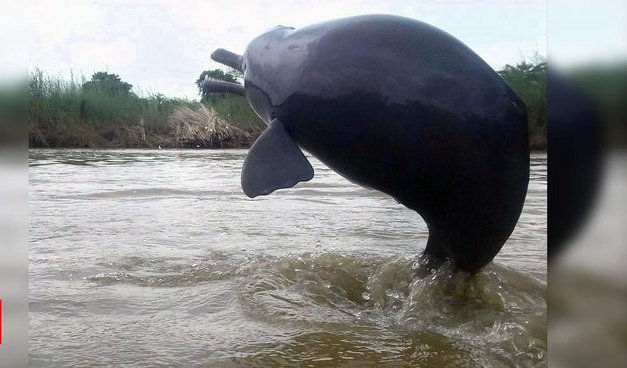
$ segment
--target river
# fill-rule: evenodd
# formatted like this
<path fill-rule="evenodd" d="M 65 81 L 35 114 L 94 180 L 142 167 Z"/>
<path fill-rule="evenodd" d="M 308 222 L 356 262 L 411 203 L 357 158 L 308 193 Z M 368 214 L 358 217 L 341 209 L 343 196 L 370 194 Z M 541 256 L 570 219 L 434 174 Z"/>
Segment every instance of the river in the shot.
<path fill-rule="evenodd" d="M 522 216 L 514 232 L 492 264 L 476 274 L 451 273 L 446 266 L 424 278 L 415 277 L 416 257 L 424 248 L 429 234 L 421 217 L 384 194 L 354 186 L 313 158 L 314 180 L 251 201 L 240 191 L 240 172 L 246 150 L 31 150 L 29 154 L 30 196 L 30 365 L 51 367 L 152 366 L 209 367 L 509 367 L 546 366 L 546 154 L 532 154 L 530 186 Z"/>

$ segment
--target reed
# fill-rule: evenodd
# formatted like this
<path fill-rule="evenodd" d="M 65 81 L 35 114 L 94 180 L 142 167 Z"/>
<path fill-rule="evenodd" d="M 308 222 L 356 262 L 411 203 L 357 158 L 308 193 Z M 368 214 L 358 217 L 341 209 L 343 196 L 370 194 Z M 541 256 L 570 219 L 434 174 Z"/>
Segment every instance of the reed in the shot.
<path fill-rule="evenodd" d="M 28 77 L 29 104 L 29 142 L 31 146 L 64 147 L 87 147 L 110 146 L 151 146 L 147 141 L 134 141 L 130 131 L 143 127 L 146 136 L 167 134 L 169 130 L 169 115 L 174 108 L 180 105 L 193 105 L 198 103 L 179 99 L 169 99 L 160 94 L 141 96 L 131 93 L 108 93 L 104 89 L 94 88 L 87 90 L 82 87 L 86 81 L 84 77 L 78 80 L 73 77 L 68 81 L 46 75 L 41 70 L 34 70 Z"/>
<path fill-rule="evenodd" d="M 212 108 L 202 105 L 198 108 L 191 108 L 187 106 L 180 106 L 170 115 L 170 123 L 172 127 L 177 146 L 184 148 L 187 147 L 210 148 L 223 148 L 246 147 L 250 146 L 263 130 L 261 127 L 251 126 L 243 129 L 229 122 L 223 118 Z"/>
<path fill-rule="evenodd" d="M 68 80 L 44 74 L 41 70 L 36 69 L 28 75 L 28 109 L 29 147 L 36 147 L 181 147 L 182 141 L 178 140 L 174 130 L 176 120 L 181 123 L 181 118 L 186 117 L 192 119 L 188 124 L 191 129 L 201 116 L 206 120 L 219 115 L 220 120 L 212 122 L 218 130 L 227 127 L 234 132 L 243 132 L 240 138 L 231 134 L 219 140 L 219 136 L 207 136 L 211 140 L 203 143 L 201 140 L 183 147 L 247 147 L 252 137 L 256 138 L 265 125 L 241 98 L 226 97 L 216 103 L 215 109 L 208 109 L 199 102 L 175 98 L 169 98 L 161 94 L 151 94 L 139 95 L 132 92 L 113 93 L 105 88 L 85 88 L 87 80 L 83 77 L 79 78 L 72 77 Z"/>

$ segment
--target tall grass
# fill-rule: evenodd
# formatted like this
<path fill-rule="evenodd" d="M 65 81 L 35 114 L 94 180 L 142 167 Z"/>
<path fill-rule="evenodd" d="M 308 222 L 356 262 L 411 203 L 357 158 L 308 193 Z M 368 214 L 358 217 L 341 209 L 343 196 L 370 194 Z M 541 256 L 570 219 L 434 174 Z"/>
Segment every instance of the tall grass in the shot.
<path fill-rule="evenodd" d="M 173 113 L 170 120 L 174 133 L 177 144 L 181 147 L 224 148 L 246 147 L 250 146 L 261 133 L 264 128 L 251 126 L 241 128 L 234 124 L 232 124 L 216 113 L 216 111 L 203 105 L 198 109 L 194 109 L 184 106 L 177 108 Z"/>
<path fill-rule="evenodd" d="M 187 100 L 167 98 L 160 94 L 140 96 L 133 93 L 121 94 L 112 94 L 97 88 L 86 90 L 82 88 L 86 80 L 83 76 L 78 80 L 72 77 L 69 81 L 46 75 L 41 70 L 34 70 L 28 77 L 29 105 L 29 142 L 31 146 L 62 147 L 72 147 L 127 146 L 136 147 L 151 146 L 165 139 L 161 136 L 169 134 L 171 128 L 169 121 L 170 114 L 179 106 L 199 107 L 199 103 Z"/>
<path fill-rule="evenodd" d="M 161 94 L 138 95 L 134 93 L 114 93 L 104 88 L 84 88 L 86 80 L 83 76 L 79 80 L 73 76 L 69 80 L 47 75 L 36 69 L 28 76 L 29 106 L 29 146 L 37 147 L 186 147 L 177 141 L 175 129 L 182 116 L 194 117 L 190 112 L 200 112 L 205 111 L 199 102 L 175 98 L 169 98 Z M 250 146 L 251 133 L 256 138 L 266 126 L 253 112 L 244 98 L 237 96 L 229 96 L 218 100 L 213 108 L 221 118 L 244 134 L 239 138 L 230 137 L 232 142 L 241 142 L 240 146 Z M 214 141 L 207 142 L 195 141 L 193 147 L 214 147 Z"/>
<path fill-rule="evenodd" d="M 231 95 L 224 98 L 217 100 L 212 106 L 216 113 L 222 117 L 231 124 L 241 129 L 265 129 L 266 125 L 255 113 L 250 106 L 246 98 L 242 96 L 235 95 Z"/>

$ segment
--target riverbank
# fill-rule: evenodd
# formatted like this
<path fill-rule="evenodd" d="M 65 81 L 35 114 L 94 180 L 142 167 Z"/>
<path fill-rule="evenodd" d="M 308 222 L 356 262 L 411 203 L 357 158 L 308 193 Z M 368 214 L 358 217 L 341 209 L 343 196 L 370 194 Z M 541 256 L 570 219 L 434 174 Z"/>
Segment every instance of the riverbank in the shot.
<path fill-rule="evenodd" d="M 149 148 L 247 148 L 251 146 L 264 129 L 260 126 L 251 124 L 241 127 L 221 118 L 214 109 L 199 104 L 193 107 L 181 106 L 174 109 L 168 119 L 167 127 L 159 129 L 155 128 L 141 119 L 135 124 L 94 124 L 88 125 L 78 123 L 52 126 L 46 131 L 42 131 L 39 127 L 31 125 L 29 129 L 29 148 L 36 148 Z"/>
<path fill-rule="evenodd" d="M 140 125 L 128 127 L 113 127 L 87 128 L 81 125 L 77 125 L 73 128 L 68 126 L 68 129 L 73 129 L 72 133 L 65 133 L 64 139 L 50 142 L 46 138 L 46 134 L 35 128 L 29 131 L 29 148 L 100 148 L 107 149 L 136 148 L 155 149 L 159 148 L 168 149 L 175 149 L 179 148 L 188 149 L 200 148 L 207 149 L 232 148 L 250 148 L 263 129 L 252 127 L 238 131 L 238 135 L 232 135 L 223 139 L 209 139 L 201 137 L 194 137 L 183 140 L 178 140 L 174 131 L 162 134 L 148 132 Z M 546 151 L 546 136 L 537 134 L 530 136 L 530 150 L 539 152 Z"/>
<path fill-rule="evenodd" d="M 244 98 L 240 96 L 222 96 L 203 102 L 167 97 L 161 94 L 138 94 L 131 91 L 132 86 L 122 81 L 117 75 L 106 73 L 95 73 L 91 80 L 73 78 L 66 80 L 45 74 L 38 69 L 28 75 L 28 132 L 30 148 L 239 148 L 249 148 L 266 126 L 254 113 Z"/>
<path fill-rule="evenodd" d="M 28 75 L 29 111 L 28 129 L 29 148 L 249 148 L 266 126 L 251 109 L 246 99 L 240 96 L 225 95 L 215 96 L 202 102 L 168 97 L 161 94 L 140 95 L 132 92 L 132 85 L 122 81 L 117 75 L 103 72 L 95 73 L 90 80 L 73 78 L 66 80 L 45 74 L 38 69 Z M 534 150 L 546 150 L 546 63 L 523 63 L 513 66 L 507 66 L 498 73 L 505 79 L 527 104 L 529 123 L 530 147 Z"/>

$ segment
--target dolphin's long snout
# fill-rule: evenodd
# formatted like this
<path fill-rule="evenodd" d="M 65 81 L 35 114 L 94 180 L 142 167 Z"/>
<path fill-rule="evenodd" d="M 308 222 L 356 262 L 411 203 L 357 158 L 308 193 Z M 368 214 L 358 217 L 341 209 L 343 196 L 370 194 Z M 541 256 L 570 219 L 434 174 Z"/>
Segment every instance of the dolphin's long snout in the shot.
<path fill-rule="evenodd" d="M 204 94 L 217 93 L 228 93 L 240 95 L 245 96 L 245 88 L 240 84 L 218 80 L 210 78 L 206 75 L 202 85 Z"/>
<path fill-rule="evenodd" d="M 242 72 L 242 56 L 221 48 L 214 51 L 211 55 L 211 59 L 215 61 L 228 66 Z"/>

